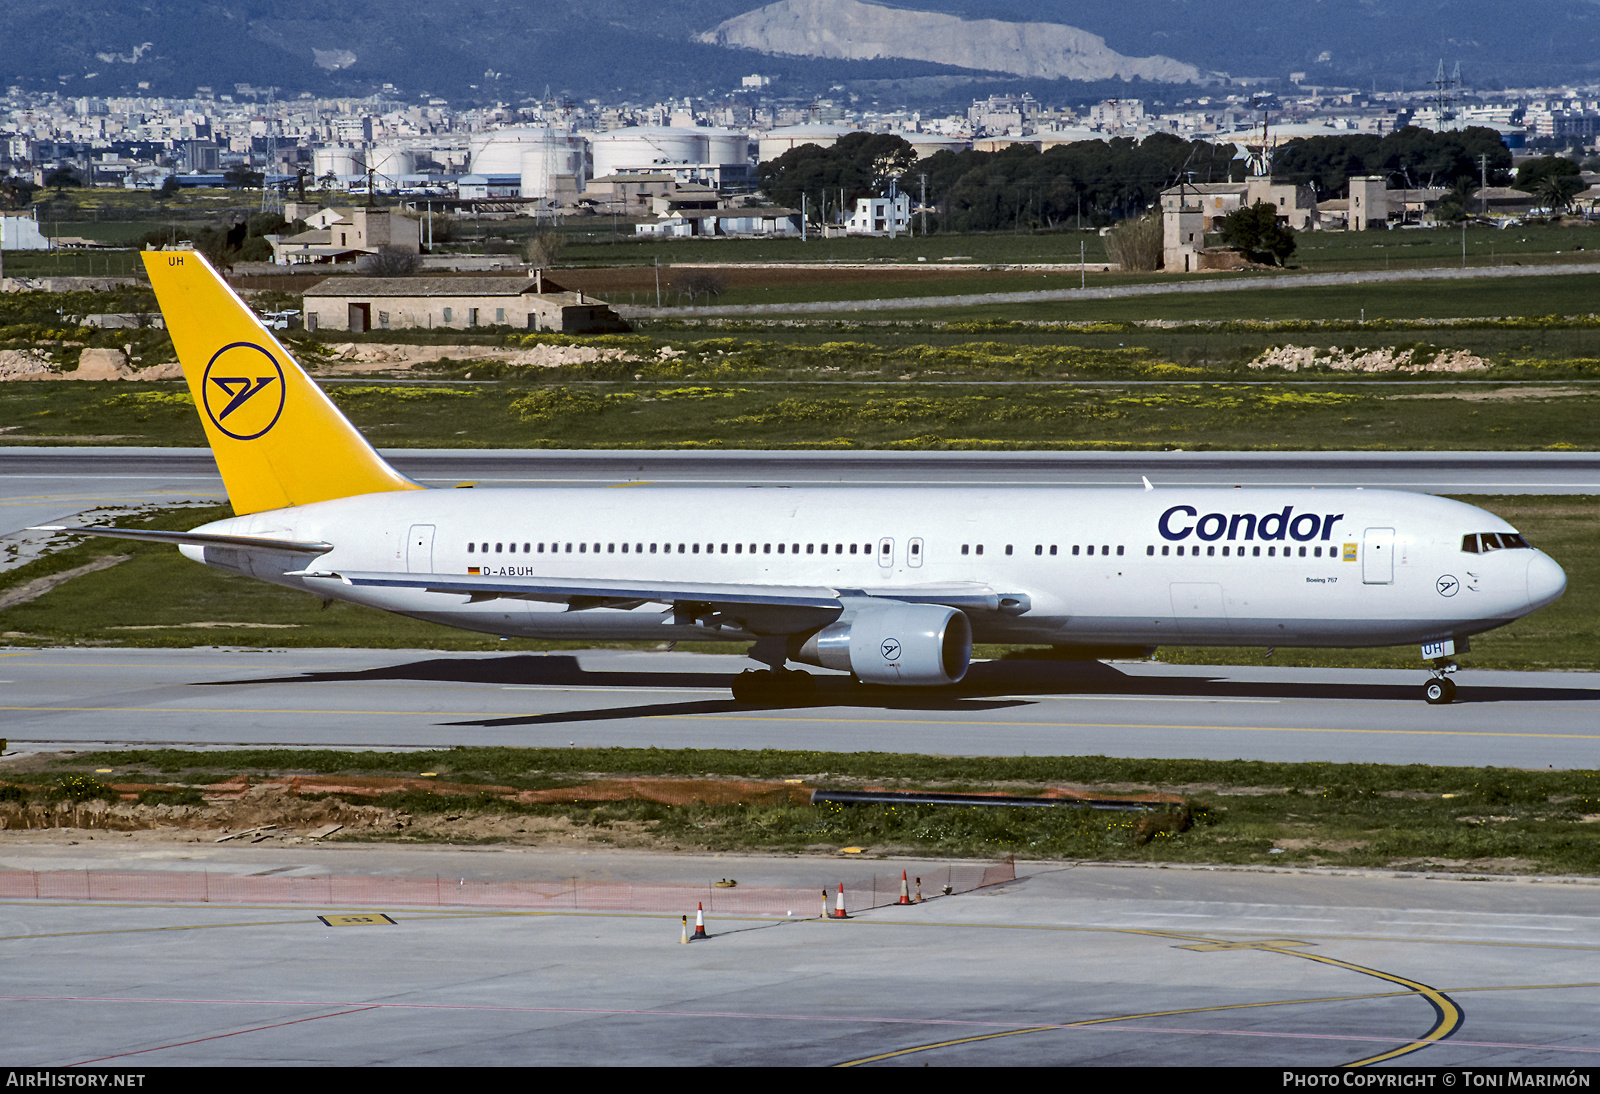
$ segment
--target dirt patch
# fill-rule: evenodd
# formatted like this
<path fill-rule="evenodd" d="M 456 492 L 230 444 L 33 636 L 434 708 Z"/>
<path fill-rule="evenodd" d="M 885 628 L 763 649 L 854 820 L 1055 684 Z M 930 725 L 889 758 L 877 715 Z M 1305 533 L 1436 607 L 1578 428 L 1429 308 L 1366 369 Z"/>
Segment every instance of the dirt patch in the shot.
<path fill-rule="evenodd" d="M 293 629 L 301 627 L 301 624 L 281 624 L 254 622 L 201 621 L 166 625 L 134 625 L 114 626 L 106 629 L 125 631 L 139 631 L 169 629 L 216 629 L 220 628 L 259 629 Z"/>
<path fill-rule="evenodd" d="M 50 357 L 39 350 L 0 350 L 0 380 L 51 379 L 60 378 L 61 374 L 54 371 Z"/>
<path fill-rule="evenodd" d="M 1274 841 L 1274 846 L 1285 851 L 1304 851 L 1338 853 L 1345 853 L 1358 850 L 1363 850 L 1370 845 L 1370 841 L 1362 840 L 1322 840 L 1307 838 L 1285 838 Z"/>
<path fill-rule="evenodd" d="M 655 822 L 595 817 L 589 820 L 502 811 L 492 799 L 523 805 L 644 801 L 668 805 L 808 805 L 813 786 L 789 781 L 650 777 L 577 780 L 572 786 L 531 790 L 491 784 L 460 783 L 424 777 L 292 776 L 264 778 L 242 775 L 225 781 L 194 788 L 162 783 L 115 783 L 121 803 L 0 803 L 0 840 L 40 839 L 70 828 L 92 839 L 94 833 L 112 833 L 146 842 L 209 842 L 229 837 L 249 842 L 304 842 L 327 838 L 339 840 L 416 840 L 472 843 L 503 842 L 542 846 L 660 848 L 676 845 L 654 833 Z M 149 790 L 175 794 L 199 792 L 204 804 L 138 804 L 138 797 Z M 436 795 L 449 800 L 419 810 L 382 797 L 404 793 Z M 1044 794 L 1066 800 L 1113 799 L 1118 795 L 1074 789 L 1053 789 Z M 16 771 L 39 766 L 19 759 L 4 766 Z M 1154 795 L 1177 804 L 1177 795 Z"/>
<path fill-rule="evenodd" d="M 1577 396 L 1594 395 L 1593 391 L 1571 388 L 1529 387 L 1509 387 L 1485 391 L 1455 391 L 1389 395 L 1388 400 L 1409 400 L 1452 399 L 1485 402 L 1525 399 L 1550 399 Z"/>
<path fill-rule="evenodd" d="M 173 362 L 141 368 L 132 367 L 123 351 L 118 349 L 86 348 L 81 351 L 77 369 L 72 371 L 57 371 L 52 366 L 51 358 L 42 351 L 33 349 L 13 350 L 0 350 L 0 381 L 65 380 L 136 380 L 145 381 L 183 379 L 181 365 Z M 58 441 L 64 438 L 47 438 Z"/>
<path fill-rule="evenodd" d="M 489 360 L 525 367 L 553 367 L 602 361 L 630 359 L 630 355 L 622 349 L 587 346 L 536 345 L 524 348 L 510 348 L 469 345 L 418 345 L 387 343 L 344 343 L 328 347 L 331 358 L 319 363 L 318 374 L 331 376 L 356 375 L 409 369 L 419 365 L 447 359 L 456 361 Z"/>
<path fill-rule="evenodd" d="M 1511 857 L 1496 858 L 1462 859 L 1432 858 L 1396 859 L 1387 864 L 1387 868 L 1412 868 L 1430 870 L 1446 870 L 1452 872 L 1472 872 L 1490 874 L 1513 874 L 1536 873 L 1540 865 L 1530 860 Z"/>
<path fill-rule="evenodd" d="M 1491 363 L 1464 350 L 1436 350 L 1429 348 L 1401 349 L 1394 348 L 1360 349 L 1305 347 L 1286 345 L 1269 349 L 1247 364 L 1254 369 L 1278 368 L 1291 372 L 1314 369 L 1362 372 L 1431 372 L 1454 373 L 1481 371 L 1491 368 Z"/>
<path fill-rule="evenodd" d="M 76 577 L 110 568 L 130 559 L 132 555 L 110 555 L 102 556 L 87 564 L 33 580 L 10 590 L 0 593 L 0 610 L 4 610 L 36 599 Z"/>

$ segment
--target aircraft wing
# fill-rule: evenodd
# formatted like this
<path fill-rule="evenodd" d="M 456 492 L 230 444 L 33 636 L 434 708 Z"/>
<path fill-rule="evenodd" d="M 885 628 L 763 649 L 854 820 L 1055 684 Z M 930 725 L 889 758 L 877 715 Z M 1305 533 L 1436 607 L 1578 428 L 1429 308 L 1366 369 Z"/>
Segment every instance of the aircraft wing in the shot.
<path fill-rule="evenodd" d="M 338 580 L 353 587 L 409 589 L 466 595 L 473 601 L 504 598 L 566 604 L 569 612 L 601 607 L 632 608 L 647 603 L 668 604 L 684 621 L 697 620 L 713 625 L 730 625 L 758 634 L 794 634 L 818 629 L 840 618 L 849 599 L 868 597 L 912 603 L 938 603 L 964 610 L 1010 611 L 1014 601 L 974 582 L 872 589 L 730 583 L 711 583 L 474 575 L 306 570 L 292 576 Z"/>
<path fill-rule="evenodd" d="M 353 587 L 407 589 L 467 595 L 472 601 L 506 598 L 565 604 L 570 612 L 602 607 L 631 608 L 647 603 L 669 604 L 682 620 L 737 627 L 758 634 L 788 634 L 817 629 L 837 619 L 844 611 L 838 590 L 826 587 L 587 579 L 338 571 L 302 571 L 293 576 L 335 579 Z"/>
<path fill-rule="evenodd" d="M 62 532 L 77 535 L 117 538 L 138 541 L 200 546 L 251 548 L 309 554 L 323 554 L 334 550 L 333 544 L 320 541 L 301 541 L 253 536 L 243 536 L 203 533 L 159 531 L 98 527 L 38 526 L 27 530 Z"/>

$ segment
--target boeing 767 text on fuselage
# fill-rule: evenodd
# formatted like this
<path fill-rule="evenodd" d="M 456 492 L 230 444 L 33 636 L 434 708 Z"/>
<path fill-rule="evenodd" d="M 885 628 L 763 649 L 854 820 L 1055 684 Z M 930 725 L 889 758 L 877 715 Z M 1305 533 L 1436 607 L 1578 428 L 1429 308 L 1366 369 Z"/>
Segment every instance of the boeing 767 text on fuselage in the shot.
<path fill-rule="evenodd" d="M 1509 623 L 1558 598 L 1567 583 L 1562 569 L 1502 519 L 1466 504 L 1426 495 L 1383 490 L 1015 488 L 866 488 L 426 489 L 398 474 L 372 448 L 201 256 L 191 252 L 146 252 L 144 259 L 236 516 L 182 534 L 97 528 L 70 531 L 170 542 L 199 563 L 298 589 L 474 631 L 551 639 L 668 641 L 751 640 L 751 656 L 770 667 L 734 678 L 734 697 L 757 702 L 809 687 L 809 675 L 785 668 L 792 661 L 848 671 L 866 683 L 937 687 L 963 679 L 975 641 L 1137 651 L 1160 645 L 1362 647 L 1415 643 L 1433 668 L 1424 693 L 1429 702 L 1448 702 L 1456 691 L 1449 675 L 1469 636 Z"/>

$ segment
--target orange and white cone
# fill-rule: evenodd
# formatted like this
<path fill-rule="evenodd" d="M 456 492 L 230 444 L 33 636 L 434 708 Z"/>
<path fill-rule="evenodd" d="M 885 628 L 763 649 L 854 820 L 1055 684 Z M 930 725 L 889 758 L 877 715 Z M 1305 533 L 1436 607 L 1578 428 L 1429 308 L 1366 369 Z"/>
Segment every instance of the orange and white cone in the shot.
<path fill-rule="evenodd" d="M 832 917 L 839 919 L 849 918 L 846 913 L 843 886 L 840 882 L 838 889 L 836 905 Z"/>
<path fill-rule="evenodd" d="M 912 903 L 910 898 L 908 885 L 907 872 L 903 870 L 902 875 L 899 898 L 897 902 L 900 905 L 908 905 Z"/>
<path fill-rule="evenodd" d="M 693 937 L 694 940 L 707 939 L 710 938 L 705 929 L 703 917 L 703 902 L 699 902 L 697 906 L 696 925 Z"/>

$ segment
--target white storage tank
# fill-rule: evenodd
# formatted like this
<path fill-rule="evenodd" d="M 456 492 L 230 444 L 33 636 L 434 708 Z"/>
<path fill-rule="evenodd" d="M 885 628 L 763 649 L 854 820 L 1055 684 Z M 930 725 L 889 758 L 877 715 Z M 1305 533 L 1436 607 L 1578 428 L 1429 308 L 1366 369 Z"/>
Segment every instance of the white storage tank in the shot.
<path fill-rule="evenodd" d="M 363 174 L 365 170 L 365 152 L 360 147 L 352 145 L 331 145 L 313 149 L 313 170 L 317 179 L 329 174 L 341 177 L 353 176 Z"/>
<path fill-rule="evenodd" d="M 759 143 L 759 162 L 766 162 L 776 159 L 794 148 L 809 144 L 824 148 L 833 146 L 841 137 L 855 131 L 844 127 L 815 124 L 804 124 L 774 129 L 761 136 Z"/>
<path fill-rule="evenodd" d="M 481 175 L 509 175 L 521 173 L 524 153 L 530 151 L 544 152 L 549 147 L 564 152 L 575 138 L 563 131 L 546 127 L 508 127 L 474 134 L 469 141 L 470 173 Z"/>
<path fill-rule="evenodd" d="M 562 142 L 551 141 L 523 148 L 520 162 L 521 196 L 525 198 L 542 198 L 560 194 L 577 195 L 586 185 L 586 150 L 581 138 L 561 134 Z"/>
<path fill-rule="evenodd" d="M 647 171 L 656 166 L 666 164 L 703 164 L 709 162 L 710 147 L 709 130 L 683 127 L 629 127 L 596 135 L 590 139 L 593 159 L 593 177 L 599 178 L 625 171 Z"/>
<path fill-rule="evenodd" d="M 368 164 L 377 175 L 389 180 L 397 180 L 403 176 L 415 174 L 417 169 L 417 154 L 411 149 L 396 145 L 378 145 L 372 149 L 368 157 Z"/>
<path fill-rule="evenodd" d="M 919 159 L 923 159 L 942 151 L 961 152 L 971 148 L 970 142 L 964 138 L 928 133 L 895 133 L 913 146 Z"/>
<path fill-rule="evenodd" d="M 709 145 L 707 162 L 722 168 L 731 165 L 749 165 L 751 161 L 751 141 L 748 133 L 743 131 L 711 128 L 704 131 Z"/>

